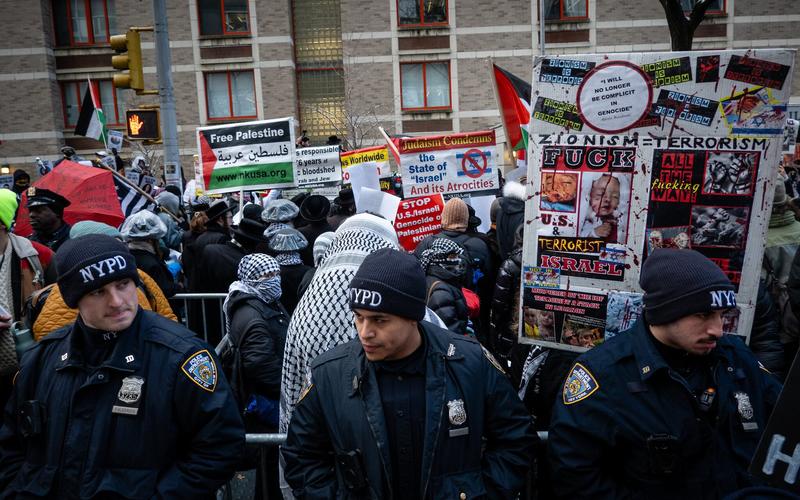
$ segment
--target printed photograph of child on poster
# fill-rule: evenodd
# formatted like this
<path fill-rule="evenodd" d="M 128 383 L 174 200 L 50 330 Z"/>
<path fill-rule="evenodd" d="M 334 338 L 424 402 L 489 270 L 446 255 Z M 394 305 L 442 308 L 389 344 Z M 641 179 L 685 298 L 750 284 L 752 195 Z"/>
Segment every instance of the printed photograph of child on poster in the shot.
<path fill-rule="evenodd" d="M 562 173 L 543 173 L 542 178 L 541 201 L 541 210 L 573 213 L 576 211 L 578 180 L 578 175 L 574 173 Z"/>
<path fill-rule="evenodd" d="M 580 221 L 579 236 L 601 238 L 607 243 L 625 243 L 627 239 L 627 226 L 630 201 L 630 175 L 603 173 L 583 173 L 581 183 Z"/>
<path fill-rule="evenodd" d="M 527 306 L 523 308 L 523 315 L 525 334 L 527 337 L 539 340 L 552 341 L 556 341 L 555 332 L 555 317 L 553 311 L 538 310 Z"/>
<path fill-rule="evenodd" d="M 600 319 L 577 316 L 566 314 L 564 320 L 561 338 L 561 343 L 578 347 L 591 348 L 596 346 L 604 341 L 604 329 Z"/>
<path fill-rule="evenodd" d="M 746 228 L 749 217 L 749 209 L 742 207 L 727 207 L 693 206 L 691 213 L 692 222 L 691 235 L 691 241 L 693 248 L 702 246 L 715 247 L 743 248 L 747 232 Z"/>

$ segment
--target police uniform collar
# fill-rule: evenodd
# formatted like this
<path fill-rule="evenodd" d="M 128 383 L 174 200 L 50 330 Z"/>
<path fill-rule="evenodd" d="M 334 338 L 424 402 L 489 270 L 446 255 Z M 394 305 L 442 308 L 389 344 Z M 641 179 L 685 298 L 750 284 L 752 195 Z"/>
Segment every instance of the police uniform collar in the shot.
<path fill-rule="evenodd" d="M 142 309 L 139 307 L 136 317 L 130 327 L 125 331 L 120 333 L 110 356 L 100 366 L 126 372 L 133 372 L 139 369 L 141 365 L 140 359 L 142 334 L 139 330 L 138 326 L 142 316 Z M 66 343 L 66 352 L 61 353 L 55 370 L 59 370 L 68 367 L 81 367 L 85 364 L 80 346 L 75 344 L 79 333 L 75 330 L 80 327 L 77 320 L 70 329 L 70 334 Z"/>
<path fill-rule="evenodd" d="M 646 381 L 658 371 L 669 368 L 669 366 L 650 339 L 649 325 L 642 319 L 637 322 L 637 326 L 629 334 L 633 336 L 632 341 L 633 352 L 638 366 L 640 376 L 642 381 Z"/>

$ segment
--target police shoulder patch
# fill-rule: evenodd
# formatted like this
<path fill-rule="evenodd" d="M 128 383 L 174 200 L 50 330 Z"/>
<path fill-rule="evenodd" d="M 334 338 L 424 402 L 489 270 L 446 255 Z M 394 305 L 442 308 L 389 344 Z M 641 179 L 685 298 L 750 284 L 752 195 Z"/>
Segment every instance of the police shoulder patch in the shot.
<path fill-rule="evenodd" d="M 203 389 L 209 392 L 214 392 L 218 378 L 217 368 L 213 359 L 207 350 L 204 349 L 193 354 L 185 361 L 181 367 L 182 371 L 190 380 Z"/>
<path fill-rule="evenodd" d="M 580 363 L 576 363 L 567 377 L 563 389 L 563 403 L 567 405 L 579 402 L 587 398 L 599 389 L 599 384 L 589 370 Z"/>
<path fill-rule="evenodd" d="M 501 373 L 505 374 L 506 372 L 505 371 L 500 364 L 492 354 L 482 345 L 481 344 L 481 348 L 484 354 L 484 355 L 494 367 L 498 369 Z"/>

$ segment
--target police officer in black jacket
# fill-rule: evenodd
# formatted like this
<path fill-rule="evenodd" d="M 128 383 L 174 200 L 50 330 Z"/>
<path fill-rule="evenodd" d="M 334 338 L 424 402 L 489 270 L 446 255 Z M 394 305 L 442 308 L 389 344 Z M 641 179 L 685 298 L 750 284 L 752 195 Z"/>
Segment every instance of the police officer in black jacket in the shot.
<path fill-rule="evenodd" d="M 67 241 L 56 255 L 58 285 L 67 306 L 80 310 L 76 323 L 48 335 L 24 355 L 0 431 L 0 498 L 209 498 L 231 475 L 244 450 L 244 428 L 228 385 L 220 371 L 213 349 L 180 325 L 138 307 L 136 289 L 138 279 L 135 260 L 123 243 L 106 235 L 89 235 Z"/>
<path fill-rule="evenodd" d="M 368 498 L 372 499 L 513 498 L 521 488 L 529 466 L 535 438 L 529 417 L 499 365 L 477 342 L 422 321 L 425 311 L 425 278 L 414 256 L 385 248 L 366 257 L 350 284 L 350 303 L 360 337 L 320 355 L 312 364 L 312 382 L 295 408 L 283 452 L 285 463 L 285 476 L 296 498 Z"/>
<path fill-rule="evenodd" d="M 736 307 L 736 292 L 727 277 L 712 261 L 692 250 L 659 249 L 649 256 L 642 268 L 640 284 L 644 292 L 644 316 L 629 330 L 580 356 L 568 375 L 554 409 L 548 442 L 556 494 L 563 498 L 604 498 L 693 499 L 720 498 L 754 483 L 746 471 L 782 387 L 775 377 L 765 370 L 741 340 L 731 335 L 723 336 L 722 312 Z"/>

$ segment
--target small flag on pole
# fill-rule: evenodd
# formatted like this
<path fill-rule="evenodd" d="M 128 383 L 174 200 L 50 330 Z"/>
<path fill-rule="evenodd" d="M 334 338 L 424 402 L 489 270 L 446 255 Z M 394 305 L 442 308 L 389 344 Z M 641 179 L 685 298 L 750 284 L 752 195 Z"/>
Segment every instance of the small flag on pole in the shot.
<path fill-rule="evenodd" d="M 531 113 L 531 85 L 518 77 L 494 64 L 493 73 L 496 83 L 498 103 L 507 132 L 509 142 L 514 151 L 527 149 L 530 117 Z"/>
<path fill-rule="evenodd" d="M 74 134 L 92 138 L 106 144 L 108 136 L 106 124 L 106 119 L 100 105 L 100 101 L 97 95 L 97 92 L 90 79 L 82 103 L 79 116 Z"/>

